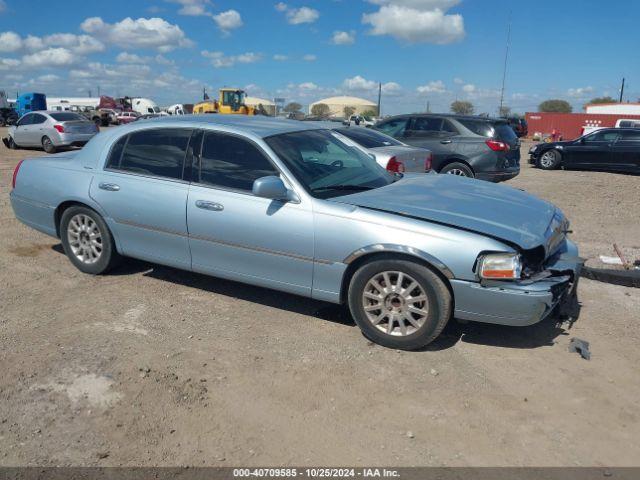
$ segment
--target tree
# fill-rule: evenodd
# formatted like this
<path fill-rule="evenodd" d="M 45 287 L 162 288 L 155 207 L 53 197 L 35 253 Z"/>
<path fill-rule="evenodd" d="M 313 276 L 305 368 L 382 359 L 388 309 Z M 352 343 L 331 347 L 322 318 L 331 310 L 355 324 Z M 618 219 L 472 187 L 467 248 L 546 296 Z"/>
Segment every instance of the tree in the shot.
<path fill-rule="evenodd" d="M 500 106 L 498 113 L 499 117 L 509 117 L 511 114 L 511 108 L 507 106 L 502 106 L 501 108 Z"/>
<path fill-rule="evenodd" d="M 466 101 L 461 101 L 457 100 L 457 101 L 452 102 L 450 108 L 453 113 L 460 115 L 471 115 L 474 113 L 475 109 L 474 105 L 470 102 Z"/>
<path fill-rule="evenodd" d="M 572 107 L 570 103 L 564 100 L 556 99 L 551 99 L 545 101 L 540 104 L 538 108 L 539 112 L 565 113 L 572 113 Z"/>
<path fill-rule="evenodd" d="M 311 113 L 313 116 L 322 117 L 328 117 L 331 112 L 330 108 L 328 105 L 321 103 L 317 104 L 315 104 L 311 109 Z"/>
<path fill-rule="evenodd" d="M 591 99 L 588 103 L 589 104 L 602 104 L 617 103 L 619 102 L 610 96 L 605 96 L 603 97 L 599 97 Z"/>
<path fill-rule="evenodd" d="M 296 102 L 291 102 L 286 105 L 283 109 L 284 112 L 291 113 L 296 113 L 302 110 L 302 105 Z"/>
<path fill-rule="evenodd" d="M 347 119 L 351 117 L 355 112 L 356 110 L 354 107 L 350 106 L 345 106 L 343 110 L 344 115 Z"/>
<path fill-rule="evenodd" d="M 365 110 L 362 114 L 362 116 L 368 119 L 370 119 L 378 116 L 377 109 L 370 108 L 372 109 L 370 109 Z"/>

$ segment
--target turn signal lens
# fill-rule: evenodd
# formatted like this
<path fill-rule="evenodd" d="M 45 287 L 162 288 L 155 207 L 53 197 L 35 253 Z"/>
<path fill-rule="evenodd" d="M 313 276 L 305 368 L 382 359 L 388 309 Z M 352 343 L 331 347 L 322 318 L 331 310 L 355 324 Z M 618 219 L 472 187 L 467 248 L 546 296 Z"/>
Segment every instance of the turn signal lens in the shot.
<path fill-rule="evenodd" d="M 479 276 L 484 279 L 511 280 L 521 278 L 522 270 L 522 265 L 520 255 L 511 253 L 501 253 L 497 254 L 488 254 L 483 256 L 479 262 Z"/>

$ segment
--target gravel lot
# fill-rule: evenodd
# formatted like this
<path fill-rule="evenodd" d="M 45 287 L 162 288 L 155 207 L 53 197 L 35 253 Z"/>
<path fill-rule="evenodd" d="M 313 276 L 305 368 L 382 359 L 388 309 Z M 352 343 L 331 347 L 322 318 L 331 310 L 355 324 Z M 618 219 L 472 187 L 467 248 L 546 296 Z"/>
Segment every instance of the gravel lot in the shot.
<path fill-rule="evenodd" d="M 412 353 L 390 350 L 368 343 L 342 309 L 284 294 L 131 260 L 108 277 L 89 277 L 78 272 L 65 257 L 59 243 L 16 222 L 8 198 L 13 168 L 21 158 L 44 154 L 37 151 L 10 151 L 0 147 L 0 465 L 214 465 L 440 465 L 634 466 L 640 458 L 640 337 L 640 291 L 584 280 L 580 283 L 581 316 L 569 331 L 552 319 L 524 329 L 451 322 L 440 339 L 426 351 Z M 572 221 L 573 235 L 585 257 L 611 253 L 614 241 L 630 251 L 640 248 L 638 213 L 640 177 L 603 173 L 535 170 L 524 162 L 521 176 L 509 183 L 558 204 Z M 591 342 L 591 362 L 566 349 L 573 335 Z"/>

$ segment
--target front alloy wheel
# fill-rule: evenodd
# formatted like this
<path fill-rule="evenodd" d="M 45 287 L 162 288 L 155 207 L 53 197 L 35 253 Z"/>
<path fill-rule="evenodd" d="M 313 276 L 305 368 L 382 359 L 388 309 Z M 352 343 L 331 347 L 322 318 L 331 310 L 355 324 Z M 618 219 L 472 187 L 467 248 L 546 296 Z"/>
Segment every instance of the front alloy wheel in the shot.
<path fill-rule="evenodd" d="M 542 154 L 539 160 L 539 165 L 541 169 L 547 170 L 551 170 L 555 169 L 559 166 L 561 158 L 560 153 L 555 150 L 549 150 Z"/>
<path fill-rule="evenodd" d="M 396 258 L 389 258 L 370 261 L 361 266 L 354 274 L 349 285 L 348 296 L 349 308 L 354 319 L 366 337 L 379 344 L 387 347 L 406 350 L 414 350 L 424 347 L 438 337 L 450 318 L 452 302 L 450 291 L 440 276 L 425 265 L 408 260 Z"/>

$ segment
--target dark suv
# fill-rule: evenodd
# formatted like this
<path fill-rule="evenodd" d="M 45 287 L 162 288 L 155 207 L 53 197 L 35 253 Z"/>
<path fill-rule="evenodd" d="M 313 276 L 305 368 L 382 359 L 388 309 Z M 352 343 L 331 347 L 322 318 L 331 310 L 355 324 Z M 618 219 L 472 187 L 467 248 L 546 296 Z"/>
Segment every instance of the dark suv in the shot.
<path fill-rule="evenodd" d="M 430 149 L 433 154 L 432 168 L 435 172 L 452 174 L 496 182 L 508 180 L 518 175 L 520 171 L 520 141 L 507 121 L 482 117 L 436 114 L 415 114 L 390 117 L 376 124 L 375 128 L 407 144 Z"/>

